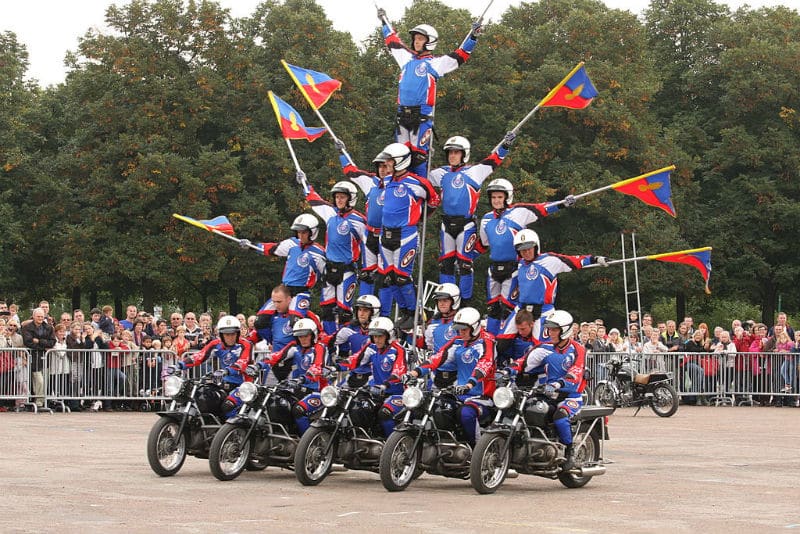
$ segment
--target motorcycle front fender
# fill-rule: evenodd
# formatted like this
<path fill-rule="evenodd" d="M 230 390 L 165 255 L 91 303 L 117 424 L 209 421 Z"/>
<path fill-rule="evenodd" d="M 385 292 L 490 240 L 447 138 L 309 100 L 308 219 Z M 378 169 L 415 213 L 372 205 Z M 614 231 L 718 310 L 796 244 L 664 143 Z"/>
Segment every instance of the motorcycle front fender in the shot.
<path fill-rule="evenodd" d="M 185 412 L 181 411 L 161 411 L 156 413 L 157 415 L 174 420 L 180 422 L 184 419 Z"/>
<path fill-rule="evenodd" d="M 329 431 L 335 429 L 337 426 L 337 420 L 329 418 L 319 418 L 311 423 L 311 427 L 329 430 Z"/>

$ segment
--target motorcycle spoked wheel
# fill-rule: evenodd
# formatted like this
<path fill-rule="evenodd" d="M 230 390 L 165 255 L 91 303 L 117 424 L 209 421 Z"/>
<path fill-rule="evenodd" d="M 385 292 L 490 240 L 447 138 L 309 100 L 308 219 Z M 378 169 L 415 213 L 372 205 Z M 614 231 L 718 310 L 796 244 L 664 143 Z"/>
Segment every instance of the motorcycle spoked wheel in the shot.
<path fill-rule="evenodd" d="M 186 438 L 186 431 L 178 435 L 180 423 L 167 417 L 161 417 L 153 426 L 148 436 L 147 449 L 148 461 L 153 471 L 160 476 L 165 477 L 174 475 L 180 470 L 186 458 L 187 453 Z"/>
<path fill-rule="evenodd" d="M 401 491 L 407 488 L 410 483 L 422 473 L 418 466 L 421 450 L 419 445 L 416 450 L 412 449 L 415 439 L 413 435 L 407 432 L 395 431 L 387 438 L 382 451 L 380 462 L 380 477 L 385 488 L 391 492 Z"/>
<path fill-rule="evenodd" d="M 227 481 L 237 478 L 247 466 L 251 448 L 251 443 L 249 439 L 245 441 L 247 429 L 237 425 L 224 424 L 215 435 L 209 451 L 209 464 L 211 472 L 218 480 Z"/>
<path fill-rule="evenodd" d="M 507 436 L 499 434 L 491 434 L 483 433 L 477 442 L 472 456 L 470 468 L 470 479 L 473 487 L 479 494 L 490 494 L 495 492 L 503 483 L 507 475 L 510 461 L 510 448 L 506 449 L 504 455 L 502 450 L 506 447 Z"/>
<path fill-rule="evenodd" d="M 584 442 L 581 446 L 575 449 L 573 453 L 574 457 L 574 466 L 577 469 L 588 463 L 598 462 L 600 458 L 600 445 L 598 437 L 593 433 L 588 435 L 585 441 L 586 434 L 582 433 L 574 436 L 574 443 Z M 570 472 L 560 472 L 558 475 L 559 481 L 565 486 L 569 488 L 579 488 L 584 486 L 591 480 L 592 476 L 586 476 L 582 477 Z"/>
<path fill-rule="evenodd" d="M 313 486 L 318 484 L 327 477 L 331 470 L 336 445 L 330 446 L 331 433 L 327 430 L 311 426 L 303 435 L 297 447 L 295 455 L 295 475 L 299 482 L 306 486 Z"/>
<path fill-rule="evenodd" d="M 607 384 L 598 384 L 594 391 L 593 398 L 595 403 L 600 406 L 610 407 L 616 409 L 618 404 L 613 392 Z"/>
<path fill-rule="evenodd" d="M 675 414 L 678 409 L 679 403 L 679 398 L 677 392 L 670 384 L 664 383 L 656 386 L 653 390 L 653 396 L 650 405 L 655 414 L 661 417 L 669 417 Z"/>

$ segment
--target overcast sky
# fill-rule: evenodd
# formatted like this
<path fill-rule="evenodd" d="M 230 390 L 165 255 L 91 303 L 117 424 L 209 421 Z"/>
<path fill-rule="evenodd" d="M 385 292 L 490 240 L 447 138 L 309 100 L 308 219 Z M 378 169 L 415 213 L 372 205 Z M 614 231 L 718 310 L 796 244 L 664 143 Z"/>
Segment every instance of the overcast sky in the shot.
<path fill-rule="evenodd" d="M 27 77 L 38 80 L 42 86 L 60 83 L 66 78 L 63 62 L 66 52 L 77 48 L 78 39 L 91 27 L 105 32 L 104 15 L 107 6 L 114 4 L 127 4 L 126 0 L 0 0 L 2 11 L 0 15 L 0 31 L 13 31 L 28 50 L 30 66 Z M 350 32 L 356 41 L 366 38 L 377 24 L 374 0 L 316 0 L 324 9 L 336 29 Z M 784 5 L 797 9 L 800 4 L 800 0 L 725 0 L 721 2 L 735 9 L 744 4 L 754 7 Z M 261 0 L 219 0 L 220 4 L 229 9 L 234 17 L 249 16 Z M 391 20 L 399 20 L 412 0 L 377 0 L 378 5 L 384 6 Z M 454 7 L 467 9 L 476 17 L 484 10 L 489 0 L 443 0 L 444 4 Z M 638 14 L 648 6 L 648 0 L 604 0 L 609 7 L 629 10 Z M 497 20 L 509 5 L 519 5 L 522 0 L 495 0 L 486 15 L 486 20 Z"/>

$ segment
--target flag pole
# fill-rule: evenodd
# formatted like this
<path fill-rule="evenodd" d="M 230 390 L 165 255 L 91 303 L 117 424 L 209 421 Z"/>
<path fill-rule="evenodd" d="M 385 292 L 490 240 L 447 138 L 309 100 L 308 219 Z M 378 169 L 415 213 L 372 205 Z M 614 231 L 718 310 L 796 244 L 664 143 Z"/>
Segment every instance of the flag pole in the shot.
<path fill-rule="evenodd" d="M 663 257 L 666 257 L 678 254 L 689 254 L 699 252 L 703 252 L 712 250 L 712 247 L 703 247 L 701 248 L 689 249 L 685 250 L 649 255 L 613 260 L 607 260 L 606 265 L 611 265 L 632 262 L 642 260 L 658 260 Z M 600 267 L 603 265 L 597 264 L 589 264 L 581 268 L 583 269 Z"/>
<path fill-rule="evenodd" d="M 540 107 L 555 95 L 565 84 L 585 63 L 581 61 L 543 98 L 537 104 L 519 123 L 517 123 L 511 131 L 516 134 L 521 128 L 535 113 Z M 502 142 L 495 147 L 494 151 L 498 151 Z"/>
<path fill-rule="evenodd" d="M 198 221 L 189 218 L 178 214 L 173 212 L 172 216 L 177 219 L 207 231 L 211 233 L 222 237 L 235 242 L 238 244 L 241 244 L 243 240 L 230 235 L 224 233 L 216 229 L 209 228 Z M 260 251 L 260 249 L 256 246 L 251 243 L 248 244 L 249 248 Z"/>
<path fill-rule="evenodd" d="M 668 171 L 672 171 L 676 169 L 675 165 L 671 165 L 648 173 L 624 180 L 586 192 L 574 196 L 575 200 L 617 187 L 621 187 L 635 181 L 657 174 Z M 564 199 L 547 203 L 547 207 L 566 204 Z"/>
<path fill-rule="evenodd" d="M 419 267 L 419 278 L 417 286 L 417 305 L 415 309 L 412 336 L 412 349 L 416 348 L 418 336 L 417 327 L 420 322 L 422 310 L 424 308 L 423 295 L 424 265 L 427 221 L 427 213 L 428 209 L 427 204 L 428 198 L 422 205 L 422 230 L 420 240 Z M 430 173 L 434 149 L 432 142 L 428 152 L 427 171 L 426 175 Z"/>
<path fill-rule="evenodd" d="M 489 9 L 493 5 L 494 0 L 490 0 L 488 4 L 482 13 L 476 21 L 478 23 L 482 25 L 485 16 Z M 466 42 L 469 38 L 472 33 L 472 28 L 470 30 L 463 40 L 461 44 L 461 48 L 463 48 Z"/>

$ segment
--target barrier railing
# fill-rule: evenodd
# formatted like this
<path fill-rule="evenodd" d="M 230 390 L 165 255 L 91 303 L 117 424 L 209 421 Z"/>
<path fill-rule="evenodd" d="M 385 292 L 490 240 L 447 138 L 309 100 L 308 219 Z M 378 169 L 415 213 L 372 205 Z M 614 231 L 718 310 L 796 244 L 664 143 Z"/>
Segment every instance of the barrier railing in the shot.
<path fill-rule="evenodd" d="M 44 356 L 41 371 L 32 372 L 31 355 L 28 349 L 0 349 L 0 400 L 11 401 L 19 408 L 46 409 L 49 405 L 66 412 L 75 408 L 91 409 L 111 408 L 156 409 L 167 399 L 162 392 L 165 369 L 177 361 L 177 355 L 172 351 L 149 351 L 145 350 L 123 351 L 108 349 L 49 350 Z M 588 353 L 587 362 L 592 378 L 589 388 L 607 377 L 606 363 L 612 358 L 629 358 L 633 361 L 632 372 L 647 373 L 657 369 L 673 373 L 675 388 L 684 400 L 709 401 L 718 404 L 750 405 L 770 403 L 797 404 L 800 399 L 800 353 L 683 353 L 669 352 L 660 354 L 624 353 Z M 210 360 L 187 370 L 188 377 L 196 378 L 219 367 L 218 360 Z M 271 351 L 256 351 L 253 358 L 258 361 L 269 355 Z M 275 379 L 271 374 L 261 379 L 267 383 Z"/>

